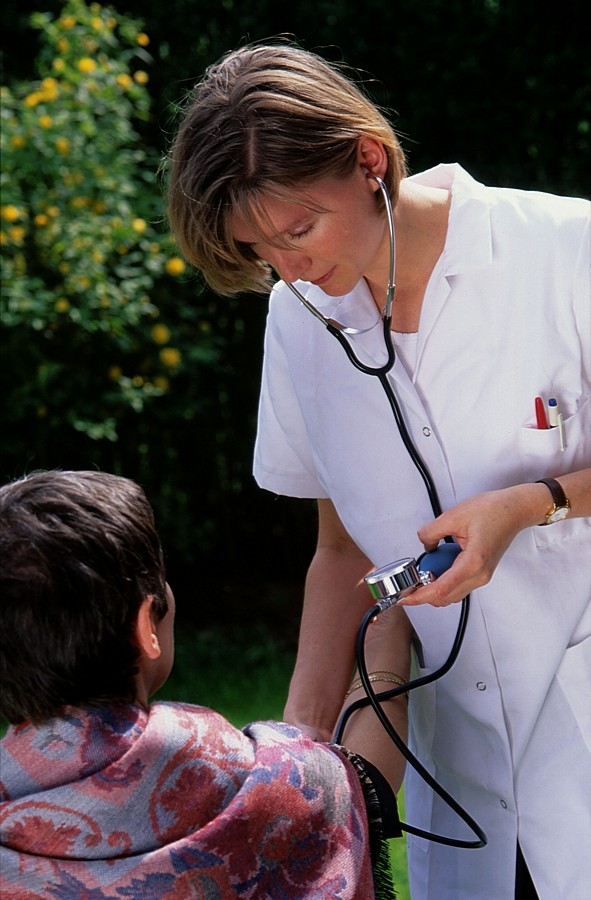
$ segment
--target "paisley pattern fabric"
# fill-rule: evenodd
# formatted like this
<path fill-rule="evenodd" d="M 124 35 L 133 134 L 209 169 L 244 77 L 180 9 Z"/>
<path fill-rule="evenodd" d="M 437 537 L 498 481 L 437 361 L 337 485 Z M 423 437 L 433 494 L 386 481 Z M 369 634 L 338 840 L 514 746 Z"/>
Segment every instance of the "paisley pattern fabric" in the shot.
<path fill-rule="evenodd" d="M 10 728 L 0 744 L 0 896 L 15 898 L 159 898 L 220 898 L 286 898 L 369 900 L 374 897 L 373 874 L 368 849 L 368 827 L 363 792 L 353 764 L 335 748 L 313 742 L 288 724 L 256 723 L 240 731 L 210 709 L 185 704 L 157 702 L 148 711 L 135 706 L 89 710 L 67 708 L 64 715 L 36 728 L 27 724 Z"/>

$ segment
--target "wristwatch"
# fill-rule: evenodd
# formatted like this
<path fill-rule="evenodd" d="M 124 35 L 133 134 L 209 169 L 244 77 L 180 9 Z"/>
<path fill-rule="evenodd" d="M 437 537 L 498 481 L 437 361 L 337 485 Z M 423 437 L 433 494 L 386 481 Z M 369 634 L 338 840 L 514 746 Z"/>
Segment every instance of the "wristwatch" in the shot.
<path fill-rule="evenodd" d="M 538 524 L 543 525 L 548 525 L 563 520 L 568 514 L 570 510 L 570 502 L 567 498 L 559 482 L 551 478 L 539 479 L 536 483 L 544 483 L 550 491 L 553 499 L 553 504 L 546 514 L 545 521 Z"/>

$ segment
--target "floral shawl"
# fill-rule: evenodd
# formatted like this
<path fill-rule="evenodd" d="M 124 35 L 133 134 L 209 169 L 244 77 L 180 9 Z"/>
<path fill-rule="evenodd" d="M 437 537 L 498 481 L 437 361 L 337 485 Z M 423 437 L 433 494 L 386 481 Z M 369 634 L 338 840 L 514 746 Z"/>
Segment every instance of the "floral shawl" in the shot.
<path fill-rule="evenodd" d="M 87 710 L 67 708 L 63 716 L 38 727 L 27 724 L 10 728 L 0 746 L 0 897 L 27 898 L 208 898 L 278 898 L 300 900 L 369 900 L 374 897 L 373 873 L 368 848 L 368 824 L 363 792 L 354 765 L 334 748 L 313 742 L 291 726 L 274 723 L 255 723 L 240 731 L 210 709 L 185 704 L 157 702 L 148 711 L 136 706 Z"/>

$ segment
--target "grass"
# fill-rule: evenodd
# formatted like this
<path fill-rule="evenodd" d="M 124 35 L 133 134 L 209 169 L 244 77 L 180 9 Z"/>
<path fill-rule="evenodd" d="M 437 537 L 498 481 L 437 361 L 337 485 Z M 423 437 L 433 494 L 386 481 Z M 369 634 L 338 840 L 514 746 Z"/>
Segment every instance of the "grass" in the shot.
<path fill-rule="evenodd" d="M 294 651 L 281 645 L 268 629 L 259 626 L 250 628 L 241 635 L 220 633 L 219 629 L 199 630 L 194 626 L 177 624 L 175 665 L 168 681 L 155 698 L 185 701 L 212 707 L 222 714 L 238 728 L 252 721 L 271 719 L 280 720 L 295 656 Z M 407 876 L 406 847 L 403 838 L 390 841 L 390 852 L 398 900 L 410 900 Z M 399 798 L 400 816 L 404 817 L 404 799 L 402 794 Z"/>

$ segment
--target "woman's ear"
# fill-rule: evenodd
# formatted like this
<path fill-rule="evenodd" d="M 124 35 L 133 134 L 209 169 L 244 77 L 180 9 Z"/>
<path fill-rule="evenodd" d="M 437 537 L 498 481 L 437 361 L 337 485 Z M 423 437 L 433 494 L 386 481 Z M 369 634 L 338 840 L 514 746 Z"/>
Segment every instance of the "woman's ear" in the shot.
<path fill-rule="evenodd" d="M 136 638 L 138 646 L 145 657 L 152 660 L 160 658 L 161 653 L 160 644 L 154 623 L 153 610 L 154 597 L 151 594 L 145 597 L 140 606 L 136 622 Z"/>
<path fill-rule="evenodd" d="M 387 153 L 382 143 L 374 138 L 366 136 L 358 138 L 357 151 L 357 158 L 358 164 L 368 173 L 383 178 L 386 172 L 388 165 L 388 158 Z"/>

